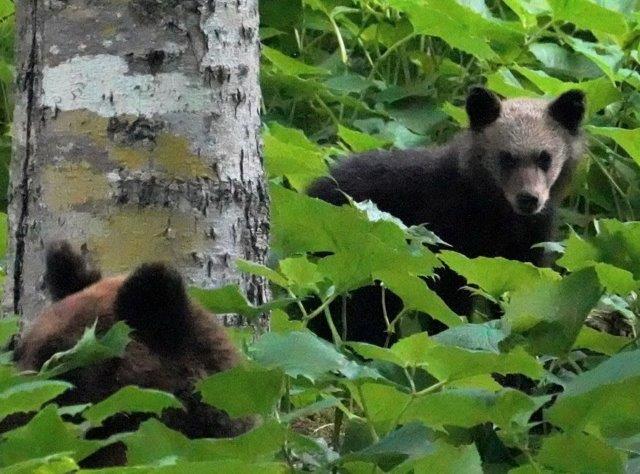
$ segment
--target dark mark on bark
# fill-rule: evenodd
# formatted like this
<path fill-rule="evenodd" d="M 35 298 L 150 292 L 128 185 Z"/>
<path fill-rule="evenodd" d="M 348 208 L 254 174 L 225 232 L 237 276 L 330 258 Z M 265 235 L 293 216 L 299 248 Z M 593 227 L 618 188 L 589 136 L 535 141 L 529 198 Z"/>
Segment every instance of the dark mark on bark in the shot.
<path fill-rule="evenodd" d="M 160 50 L 153 50 L 147 54 L 147 58 L 146 59 L 149 65 L 149 68 L 152 75 L 158 74 L 161 70 L 165 60 L 166 55 L 164 51 Z"/>
<path fill-rule="evenodd" d="M 164 122 L 160 120 L 149 119 L 145 117 L 140 117 L 131 122 L 125 118 L 117 117 L 113 117 L 108 120 L 107 133 L 110 140 L 119 144 L 131 145 L 138 142 L 154 142 L 159 132 L 163 130 L 165 126 Z"/>
<path fill-rule="evenodd" d="M 227 82 L 230 82 L 231 78 L 231 70 L 228 66 L 224 65 L 219 65 L 215 66 L 206 66 L 204 73 L 205 82 L 209 87 L 213 86 L 214 82 L 220 85 L 222 85 Z"/>
<path fill-rule="evenodd" d="M 37 62 L 37 51 L 38 45 L 37 41 L 38 15 L 38 0 L 33 0 L 29 3 L 32 5 L 30 22 L 32 33 L 28 64 L 25 74 L 23 88 L 27 93 L 26 132 L 25 157 L 22 166 L 22 175 L 19 187 L 20 194 L 22 199 L 20 213 L 16 227 L 15 237 L 16 241 L 16 249 L 14 265 L 14 279 L 13 298 L 14 312 L 18 315 L 21 311 L 20 303 L 23 287 L 23 271 L 25 248 L 25 240 L 27 236 L 27 222 L 29 211 L 29 200 L 30 196 L 29 183 L 29 170 L 33 148 L 32 138 L 33 116 L 35 112 L 35 86 Z"/>

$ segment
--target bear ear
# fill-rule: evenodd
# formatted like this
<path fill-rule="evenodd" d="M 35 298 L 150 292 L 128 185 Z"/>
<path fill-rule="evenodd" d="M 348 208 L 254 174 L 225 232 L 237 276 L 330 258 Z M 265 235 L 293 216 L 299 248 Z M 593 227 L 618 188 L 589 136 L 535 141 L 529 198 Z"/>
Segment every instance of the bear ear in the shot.
<path fill-rule="evenodd" d="M 191 310 L 189 301 L 183 281 L 179 273 L 174 269 L 162 263 L 141 264 L 124 282 L 118 291 L 115 303 L 115 312 L 118 320 L 126 322 L 135 332 L 137 338 L 155 350 L 166 352 L 170 352 L 178 347 L 186 340 L 188 318 Z"/>
<path fill-rule="evenodd" d="M 469 119 L 471 130 L 479 131 L 499 118 L 501 108 L 500 99 L 492 92 L 480 86 L 471 88 L 466 100 L 466 109 Z"/>
<path fill-rule="evenodd" d="M 64 298 L 69 295 L 80 291 L 101 279 L 101 275 L 99 271 L 90 269 L 83 256 L 73 251 L 71 245 L 66 241 L 55 241 L 48 245 L 46 253 L 46 268 L 44 278 L 45 285 L 53 300 L 57 301 Z"/>
<path fill-rule="evenodd" d="M 574 88 L 562 94 L 549 105 L 548 110 L 549 115 L 556 121 L 571 133 L 575 134 L 579 128 L 585 113 L 585 96 L 583 92 Z"/>

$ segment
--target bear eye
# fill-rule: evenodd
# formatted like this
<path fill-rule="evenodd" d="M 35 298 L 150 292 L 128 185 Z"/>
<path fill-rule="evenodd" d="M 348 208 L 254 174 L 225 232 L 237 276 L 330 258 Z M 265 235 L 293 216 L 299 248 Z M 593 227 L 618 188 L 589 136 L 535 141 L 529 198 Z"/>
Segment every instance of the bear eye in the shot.
<path fill-rule="evenodd" d="M 510 153 L 502 150 L 499 154 L 499 158 L 500 166 L 503 170 L 511 170 L 517 166 L 517 161 L 515 157 Z"/>
<path fill-rule="evenodd" d="M 551 163 L 551 156 L 548 152 L 543 150 L 540 154 L 537 159 L 537 166 L 545 172 L 549 170 Z"/>

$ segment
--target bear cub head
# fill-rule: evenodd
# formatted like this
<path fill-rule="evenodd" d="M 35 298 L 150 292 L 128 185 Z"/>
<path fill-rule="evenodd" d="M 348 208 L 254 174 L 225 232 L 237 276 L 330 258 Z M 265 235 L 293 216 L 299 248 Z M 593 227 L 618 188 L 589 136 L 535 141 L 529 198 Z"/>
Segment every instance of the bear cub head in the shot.
<path fill-rule="evenodd" d="M 55 401 L 61 405 L 74 405 L 99 402 L 127 385 L 158 389 L 173 393 L 182 401 L 186 410 L 167 409 L 161 418 L 166 425 L 192 438 L 234 436 L 247 430 L 252 425 L 248 419 L 234 420 L 221 411 L 202 403 L 194 389 L 197 379 L 234 367 L 240 362 L 239 354 L 214 316 L 189 299 L 182 279 L 176 270 L 162 263 L 142 264 L 129 275 L 102 278 L 99 271 L 92 270 L 81 255 L 74 252 L 68 242 L 58 242 L 48 247 L 44 282 L 54 302 L 40 313 L 34 321 L 27 323 L 15 347 L 14 356 L 17 367 L 26 371 L 38 371 L 55 353 L 73 348 L 87 328 L 95 324 L 97 335 L 103 334 L 119 321 L 125 322 L 132 330 L 131 339 L 122 357 L 110 359 L 62 374 L 62 378 L 75 386 Z M 90 437 L 105 438 L 115 433 L 134 430 L 145 417 L 123 416 L 108 420 L 105 425 L 88 433 Z M 114 454 L 113 450 L 89 465 L 106 465 L 121 464 L 125 459 L 123 449 Z"/>
<path fill-rule="evenodd" d="M 464 155 L 462 165 L 488 174 L 495 185 L 502 193 L 517 214 L 529 215 L 541 213 L 549 201 L 554 202 L 559 200 L 583 151 L 583 138 L 580 127 L 585 111 L 584 92 L 577 90 L 567 91 L 552 101 L 525 98 L 501 100 L 493 93 L 481 87 L 471 88 L 465 104 L 470 123 L 469 142 L 469 153 Z"/>

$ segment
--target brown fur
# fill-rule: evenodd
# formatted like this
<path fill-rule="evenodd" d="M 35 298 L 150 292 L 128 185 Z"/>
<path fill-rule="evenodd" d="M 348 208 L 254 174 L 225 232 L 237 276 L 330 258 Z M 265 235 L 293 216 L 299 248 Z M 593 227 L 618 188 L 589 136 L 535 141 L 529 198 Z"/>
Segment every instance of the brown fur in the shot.
<path fill-rule="evenodd" d="M 248 419 L 232 420 L 224 413 L 200 402 L 199 396 L 193 393 L 196 381 L 208 375 L 232 368 L 240 362 L 239 354 L 214 316 L 195 303 L 187 299 L 185 295 L 186 306 L 180 316 L 179 339 L 185 342 L 159 351 L 143 329 L 132 332 L 132 339 L 121 358 L 112 359 L 64 374 L 63 378 L 74 384 L 75 388 L 62 395 L 56 402 L 62 405 L 97 403 L 127 385 L 158 389 L 173 393 L 181 399 L 186 411 L 173 409 L 165 411 L 161 419 L 170 427 L 190 437 L 230 437 L 246 431 L 252 424 Z M 117 301 L 122 295 L 121 289 L 126 281 L 132 282 L 138 271 L 130 277 L 118 276 L 103 279 L 50 305 L 29 325 L 17 346 L 14 357 L 19 368 L 26 371 L 37 371 L 54 353 L 72 348 L 87 328 L 97 322 L 97 334 L 104 333 L 121 319 L 116 311 Z M 134 430 L 147 415 L 119 415 L 107 420 L 104 425 L 88 431 L 87 438 L 102 439 L 116 433 Z M 83 466 L 92 467 L 119 465 L 126 461 L 126 451 L 124 445 L 117 443 L 95 453 L 83 462 Z M 159 279 L 169 276 L 175 279 L 171 282 L 180 291 L 185 290 L 175 272 L 163 272 L 164 265 L 146 266 L 156 272 Z M 155 280 L 146 272 L 142 284 L 154 291 Z M 146 326 L 153 326 L 155 321 L 145 321 Z M 162 282 L 158 282 L 158 291 L 163 291 Z"/>

